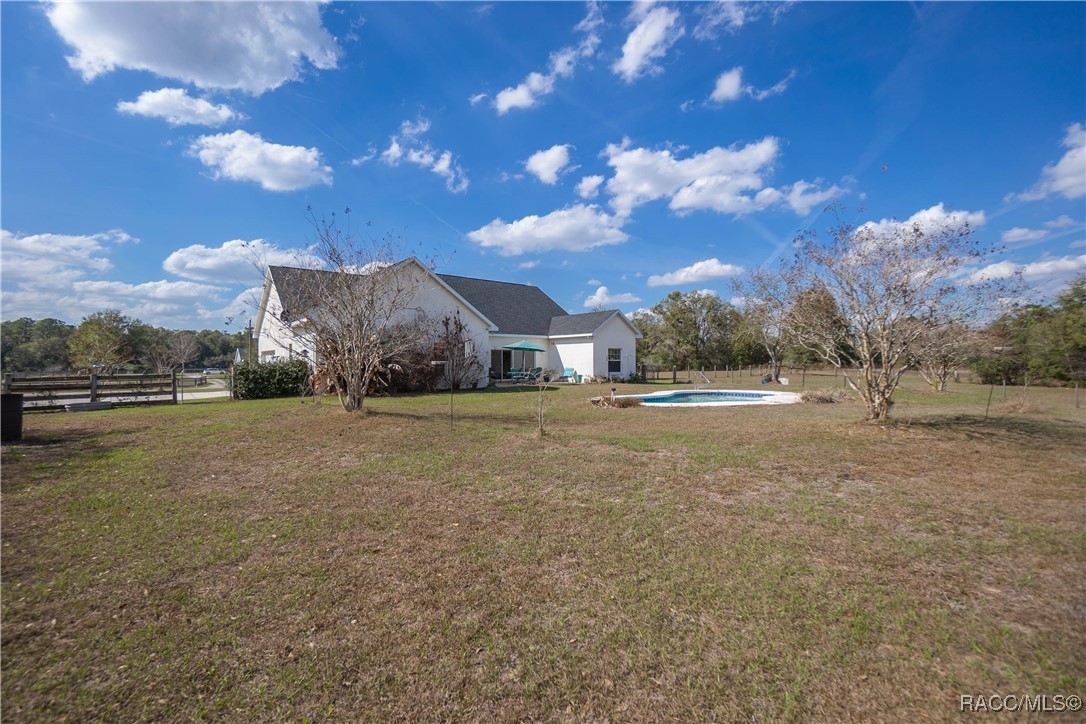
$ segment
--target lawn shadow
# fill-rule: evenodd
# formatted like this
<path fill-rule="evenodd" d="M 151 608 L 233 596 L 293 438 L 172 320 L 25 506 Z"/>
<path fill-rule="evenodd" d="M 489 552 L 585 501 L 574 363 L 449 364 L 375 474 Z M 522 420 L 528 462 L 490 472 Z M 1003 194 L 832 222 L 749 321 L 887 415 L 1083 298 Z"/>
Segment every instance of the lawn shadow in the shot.
<path fill-rule="evenodd" d="M 995 442 L 1002 441 L 1029 441 L 1050 440 L 1054 438 L 1063 438 L 1082 432 L 1081 426 L 1062 419 L 1046 419 L 1017 416 L 990 416 L 986 418 L 978 414 L 960 414 L 948 416 L 908 418 L 891 420 L 891 426 L 906 429 L 917 429 L 960 434 L 970 439 Z"/>

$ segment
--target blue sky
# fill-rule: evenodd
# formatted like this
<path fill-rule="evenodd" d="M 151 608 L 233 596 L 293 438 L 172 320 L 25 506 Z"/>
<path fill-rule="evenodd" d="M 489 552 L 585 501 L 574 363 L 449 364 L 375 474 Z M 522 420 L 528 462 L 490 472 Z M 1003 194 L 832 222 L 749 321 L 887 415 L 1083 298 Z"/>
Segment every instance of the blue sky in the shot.
<path fill-rule="evenodd" d="M 2 26 L 2 317 L 58 317 L 74 323 L 90 312 L 111 307 L 164 327 L 238 329 L 254 314 L 245 306 L 260 278 L 248 262 L 255 247 L 275 263 L 286 263 L 313 238 L 306 207 L 320 214 L 352 209 L 353 228 L 377 236 L 393 232 L 446 273 L 536 284 L 572 313 L 606 305 L 629 312 L 651 306 L 671 291 L 712 290 L 728 300 L 735 275 L 781 256 L 798 230 L 828 225 L 820 211 L 833 200 L 860 212 L 856 220 L 968 218 L 984 240 L 1007 247 L 994 271 L 1021 268 L 1039 296 L 1050 296 L 1083 268 L 1086 179 L 1086 3 L 637 3 L 142 3 L 42 4 L 5 2 L 0 7 Z"/>

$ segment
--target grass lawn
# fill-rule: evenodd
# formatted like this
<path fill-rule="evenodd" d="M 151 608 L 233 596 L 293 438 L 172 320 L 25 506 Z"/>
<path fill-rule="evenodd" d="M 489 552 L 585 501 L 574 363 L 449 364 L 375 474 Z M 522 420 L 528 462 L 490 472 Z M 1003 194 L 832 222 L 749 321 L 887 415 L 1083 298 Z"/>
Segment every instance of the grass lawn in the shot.
<path fill-rule="evenodd" d="M 982 421 L 989 389 L 961 383 L 939 396 L 910 381 L 886 426 L 862 423 L 860 404 L 684 409 L 600 409 L 586 402 L 605 387 L 567 386 L 547 393 L 548 436 L 534 436 L 533 391 L 458 393 L 450 431 L 447 394 L 367 401 L 371 414 L 348 416 L 333 402 L 301 404 L 297 399 L 26 416 L 24 443 L 4 447 L 2 475 L 2 719 L 463 720 L 490 719 L 950 719 L 959 715 L 959 694 L 1086 695 L 1086 477 L 1083 472 L 1084 419 L 1071 391 L 1035 389 L 1004 402 L 997 389 L 990 420 Z M 757 387 L 749 376 L 719 386 Z M 620 393 L 665 387 L 620 385 Z"/>

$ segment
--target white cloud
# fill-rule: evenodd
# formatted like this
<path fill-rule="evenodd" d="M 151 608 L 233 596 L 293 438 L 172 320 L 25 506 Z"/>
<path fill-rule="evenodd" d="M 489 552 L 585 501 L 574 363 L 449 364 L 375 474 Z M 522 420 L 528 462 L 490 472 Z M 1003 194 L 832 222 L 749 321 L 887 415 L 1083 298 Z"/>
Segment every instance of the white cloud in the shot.
<path fill-rule="evenodd" d="M 483 93 L 480 93 L 470 96 L 468 100 L 471 106 L 475 106 L 476 105 L 487 98 L 489 94 Z"/>
<path fill-rule="evenodd" d="M 1014 243 L 1038 240 L 1047 236 L 1049 232 L 1045 230 L 1037 230 L 1021 227 L 1015 227 L 1005 231 L 1002 235 L 1002 242 L 1007 243 Z"/>
<path fill-rule="evenodd" d="M 496 94 L 492 104 L 500 116 L 514 109 L 531 108 L 538 104 L 541 98 L 552 93 L 558 78 L 572 77 L 580 60 L 593 57 L 600 42 L 597 29 L 602 23 L 602 13 L 598 4 L 594 1 L 588 3 L 587 16 L 574 28 L 585 35 L 578 45 L 563 47 L 550 55 L 547 73 L 530 72 L 520 84 L 503 89 Z M 478 94 L 470 99 L 473 105 L 484 98 L 486 94 Z"/>
<path fill-rule="evenodd" d="M 817 179 L 815 185 L 801 180 L 785 188 L 786 192 L 784 199 L 797 215 L 804 216 L 810 213 L 811 209 L 845 193 L 844 189 L 834 185 L 827 189 L 822 189 L 817 184 L 821 184 L 821 179 Z"/>
<path fill-rule="evenodd" d="M 377 153 L 375 148 L 372 144 L 367 147 L 366 153 L 351 160 L 351 166 L 359 166 L 363 165 L 376 157 Z"/>
<path fill-rule="evenodd" d="M 710 100 L 716 103 L 723 103 L 727 101 L 738 99 L 744 92 L 744 87 L 742 83 L 742 67 L 737 67 L 724 72 L 717 78 L 714 89 L 710 96 Z"/>
<path fill-rule="evenodd" d="M 659 275 L 653 275 L 648 278 L 647 283 L 649 287 L 668 286 L 676 286 L 699 283 L 715 279 L 729 278 L 742 274 L 743 267 L 730 264 L 723 264 L 716 258 L 709 258 L 672 272 Z"/>
<path fill-rule="evenodd" d="M 570 160 L 569 152 L 570 144 L 552 146 L 551 148 L 539 151 L 533 154 L 525 163 L 526 170 L 533 174 L 542 182 L 549 185 L 556 184 L 559 176 L 569 164 Z M 573 170 L 569 168 L 566 172 Z"/>
<path fill-rule="evenodd" d="M 591 295 L 586 298 L 584 302 L 584 307 L 589 308 L 622 304 L 630 304 L 640 302 L 640 298 L 630 293 L 611 293 L 606 286 L 599 286 L 597 290 Z"/>
<path fill-rule="evenodd" d="M 774 21 L 791 7 L 792 2 L 771 3 L 767 2 L 739 2 L 732 0 L 719 1 L 702 5 L 697 12 L 701 17 L 693 32 L 693 37 L 698 40 L 715 40 L 722 30 L 732 35 L 744 26 L 769 14 Z"/>
<path fill-rule="evenodd" d="M 431 124 L 428 119 L 421 117 L 414 122 L 406 120 L 401 123 L 399 133 L 390 137 L 389 147 L 381 153 L 381 160 L 388 165 L 395 166 L 404 161 L 427 169 L 444 179 L 446 187 L 451 193 L 462 193 L 468 189 L 469 181 L 450 150 L 438 151 L 427 141 L 421 138 L 430 130 Z"/>
<path fill-rule="evenodd" d="M 319 149 L 275 144 L 264 141 L 260 135 L 238 130 L 231 133 L 200 137 L 191 144 L 189 151 L 211 170 L 215 180 L 224 178 L 237 181 L 255 181 L 268 191 L 291 191 L 319 184 L 332 185 L 332 168 L 324 164 Z"/>
<path fill-rule="evenodd" d="M 1060 216 L 1056 219 L 1044 222 L 1044 226 L 1050 229 L 1061 229 L 1073 227 L 1080 224 L 1067 215 L 1065 214 Z"/>
<path fill-rule="evenodd" d="M 118 245 L 138 242 L 122 230 L 86 235 L 41 234 L 23 235 L 1 230 L 0 239 L 3 249 L 2 288 L 0 294 L 5 316 L 58 317 L 73 322 L 92 312 L 106 308 L 120 308 L 122 312 L 154 324 L 192 325 L 194 307 L 206 301 L 219 302 L 225 289 L 219 286 L 188 281 L 155 281 L 138 284 L 89 278 L 111 270 L 113 265 L 108 256 Z"/>
<path fill-rule="evenodd" d="M 45 234 L 21 235 L 6 230 L 0 230 L 0 246 L 3 252 L 3 265 L 0 269 L 3 279 L 3 286 L 16 285 L 26 285 L 38 288 L 53 288 L 59 285 L 66 285 L 90 272 L 102 272 L 112 268 L 112 263 L 107 256 L 110 246 L 135 240 L 122 230 L 116 229 L 101 233 L 86 235 Z"/>
<path fill-rule="evenodd" d="M 747 86 L 747 91 L 750 96 L 758 101 L 766 100 L 766 98 L 781 94 L 786 90 L 791 80 L 795 78 L 796 74 L 796 70 L 791 70 L 787 76 L 777 83 L 769 88 L 765 89 L 757 89 L 752 86 Z"/>
<path fill-rule="evenodd" d="M 685 34 L 685 29 L 680 20 L 680 13 L 676 10 L 665 7 L 654 7 L 641 3 L 635 3 L 631 9 L 629 18 L 638 22 L 627 38 L 622 49 L 622 55 L 612 66 L 613 72 L 622 77 L 625 82 L 630 83 L 647 74 L 652 75 L 659 74 L 663 70 L 656 62 L 664 57 L 672 45 Z"/>
<path fill-rule="evenodd" d="M 106 281 L 89 280 L 75 282 L 72 289 L 93 306 L 106 307 L 117 306 L 116 301 L 123 300 L 141 302 L 152 301 L 167 301 L 219 299 L 223 289 L 216 286 L 186 281 L 169 281 L 163 280 L 134 284 L 116 281 Z"/>
<path fill-rule="evenodd" d="M 786 77 L 773 86 L 767 89 L 758 89 L 750 85 L 744 85 L 742 81 L 742 67 L 738 66 L 721 74 L 717 79 L 709 99 L 712 103 L 719 104 L 738 99 L 743 96 L 747 96 L 759 101 L 783 93 L 797 73 L 793 70 Z"/>
<path fill-rule="evenodd" d="M 845 192 L 835 185 L 823 190 L 820 179 L 813 184 L 802 180 L 779 188 L 765 187 L 765 180 L 779 156 L 779 140 L 771 136 L 744 146 L 716 147 L 684 159 L 677 158 L 671 149 L 653 150 L 631 147 L 628 138 L 620 144 L 609 144 L 602 154 L 616 173 L 605 185 L 618 216 L 625 218 L 638 206 L 657 199 L 668 198 L 670 208 L 681 215 L 695 210 L 709 210 L 736 215 L 760 211 L 779 205 L 787 205 L 800 215 L 806 215 L 812 207 Z"/>
<path fill-rule="evenodd" d="M 174 88 L 163 88 L 156 91 L 144 91 L 135 102 L 122 101 L 117 104 L 116 109 L 122 113 L 161 118 L 167 121 L 171 126 L 188 125 L 218 126 L 233 120 L 240 120 L 244 117 L 225 104 L 215 105 L 202 98 L 191 98 L 184 89 Z"/>
<path fill-rule="evenodd" d="M 1069 150 L 1058 161 L 1048 164 L 1042 169 L 1041 178 L 1027 191 L 1017 194 L 1010 194 L 1005 200 L 1037 201 L 1054 194 L 1059 194 L 1070 200 L 1086 196 L 1086 130 L 1081 123 L 1073 123 L 1067 129 L 1062 145 Z"/>
<path fill-rule="evenodd" d="M 522 262 L 517 265 L 517 268 L 521 270 L 527 270 L 535 268 L 540 264 L 540 260 L 530 260 L 528 261 Z"/>
<path fill-rule="evenodd" d="M 589 280 L 585 283 L 591 286 L 598 286 L 602 285 L 602 282 L 597 279 L 593 278 Z"/>
<path fill-rule="evenodd" d="M 282 249 L 262 239 L 250 240 L 235 239 L 227 241 L 216 247 L 195 244 L 176 250 L 167 257 L 163 264 L 164 271 L 190 280 L 234 284 L 258 284 L 262 281 L 266 265 L 300 266 L 307 268 L 317 268 L 322 266 L 320 260 L 303 250 L 295 249 Z"/>
<path fill-rule="evenodd" d="M 241 90 L 256 96 L 299 78 L 307 64 L 319 69 L 335 69 L 340 49 L 322 25 L 320 4 L 305 2 L 226 2 L 216 3 L 152 2 L 130 3 L 95 2 L 83 3 L 56 2 L 46 5 L 46 13 L 56 32 L 76 51 L 66 60 L 87 82 L 119 68 L 149 72 L 207 89 Z"/>
<path fill-rule="evenodd" d="M 868 222 L 860 226 L 857 231 L 871 231 L 874 238 L 888 238 L 900 230 L 912 227 L 915 223 L 923 232 L 930 233 L 951 226 L 967 223 L 974 228 L 986 224 L 986 217 L 983 211 L 972 212 L 966 211 L 947 211 L 942 202 L 927 209 L 920 210 L 904 221 L 893 219 L 883 219 L 878 222 Z"/>
<path fill-rule="evenodd" d="M 591 199 L 597 197 L 599 186 L 604 182 L 604 176 L 600 175 L 590 175 L 582 178 L 576 187 L 576 191 L 579 196 L 584 199 Z"/>
<path fill-rule="evenodd" d="M 624 243 L 628 239 L 616 217 L 610 216 L 594 205 L 576 204 L 543 216 L 533 215 L 508 223 L 499 218 L 481 228 L 467 234 L 468 238 L 486 248 L 494 248 L 503 256 L 559 250 L 570 251 L 586 251 L 600 246 Z"/>
<path fill-rule="evenodd" d="M 1005 261 L 989 265 L 971 275 L 966 281 L 970 284 L 992 279 L 1007 279 L 1017 273 L 1021 274 L 1025 282 L 1035 291 L 1046 297 L 1054 295 L 1086 270 L 1086 256 L 1080 255 L 1046 258 L 1029 263 L 1021 264 Z"/>

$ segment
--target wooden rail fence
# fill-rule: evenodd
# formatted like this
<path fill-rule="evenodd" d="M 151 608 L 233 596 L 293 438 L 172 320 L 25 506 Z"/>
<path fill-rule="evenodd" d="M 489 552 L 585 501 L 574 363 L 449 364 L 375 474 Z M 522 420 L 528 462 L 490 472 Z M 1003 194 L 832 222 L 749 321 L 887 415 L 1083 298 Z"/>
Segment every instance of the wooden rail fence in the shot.
<path fill-rule="evenodd" d="M 23 408 L 28 411 L 64 409 L 94 409 L 118 405 L 161 404 L 176 404 L 178 399 L 178 382 L 176 373 L 158 374 L 75 375 L 71 374 L 41 375 L 26 375 L 18 373 L 5 373 L 3 377 L 3 393 L 23 393 Z"/>

